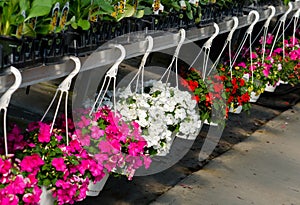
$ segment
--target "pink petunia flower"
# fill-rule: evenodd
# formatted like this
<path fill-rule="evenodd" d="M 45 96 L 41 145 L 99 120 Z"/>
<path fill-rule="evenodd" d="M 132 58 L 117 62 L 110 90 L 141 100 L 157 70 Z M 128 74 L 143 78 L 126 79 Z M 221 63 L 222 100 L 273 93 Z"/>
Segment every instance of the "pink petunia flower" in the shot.
<path fill-rule="evenodd" d="M 104 130 L 102 130 L 97 126 L 92 126 L 90 130 L 91 132 L 91 136 L 92 138 L 97 140 L 98 139 L 104 135 L 105 134 Z"/>
<path fill-rule="evenodd" d="M 250 64 L 249 69 L 250 71 L 254 71 L 256 69 L 256 65 L 252 65 L 252 67 Z"/>
<path fill-rule="evenodd" d="M 41 157 L 37 154 L 34 154 L 30 156 L 25 156 L 21 162 L 20 164 L 21 170 L 22 171 L 32 172 L 39 168 L 40 166 L 44 165 L 44 162 Z"/>
<path fill-rule="evenodd" d="M 50 129 L 51 129 L 50 125 L 47 124 L 42 122 L 39 122 L 39 126 L 40 130 L 38 136 L 39 143 L 40 142 L 44 143 L 43 142 L 47 143 L 50 142 L 51 132 L 50 134 Z"/>
<path fill-rule="evenodd" d="M 275 54 L 279 54 L 282 53 L 283 49 L 281 48 L 276 48 L 274 51 Z"/>
<path fill-rule="evenodd" d="M 246 68 L 247 66 L 245 62 L 240 62 L 238 65 L 239 67 Z"/>
<path fill-rule="evenodd" d="M 128 147 L 128 151 L 129 155 L 136 156 L 138 156 L 141 152 L 142 154 L 145 146 L 146 146 L 146 142 L 140 141 L 136 142 L 131 142 Z"/>
<path fill-rule="evenodd" d="M 250 56 L 252 59 L 256 59 L 258 57 L 256 53 L 254 52 L 252 52 Z"/>
<path fill-rule="evenodd" d="M 10 160 L 3 160 L 1 157 L 0 159 L 0 174 L 1 174 L 5 175 L 9 173 L 12 165 L 11 164 Z"/>
<path fill-rule="evenodd" d="M 299 56 L 297 52 L 298 51 L 292 50 L 294 51 L 291 51 L 289 55 L 290 59 L 295 61 L 300 58 L 299 57 Z"/>
<path fill-rule="evenodd" d="M 52 161 L 51 165 L 55 167 L 57 171 L 60 171 L 64 172 L 66 170 L 66 166 L 64 162 L 64 159 L 62 158 L 54 158 Z"/>
<path fill-rule="evenodd" d="M 266 67 L 263 71 L 264 76 L 267 77 L 269 76 L 270 70 L 267 68 Z"/>

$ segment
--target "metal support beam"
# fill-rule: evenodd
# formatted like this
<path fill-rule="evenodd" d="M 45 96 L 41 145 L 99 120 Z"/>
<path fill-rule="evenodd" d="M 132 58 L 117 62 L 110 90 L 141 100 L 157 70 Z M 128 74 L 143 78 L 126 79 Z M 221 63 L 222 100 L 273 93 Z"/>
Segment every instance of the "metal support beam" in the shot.
<path fill-rule="evenodd" d="M 139 35 L 126 34 L 125 36 L 115 39 L 116 43 L 122 44 L 126 50 L 126 59 L 138 56 L 143 55 L 147 46 L 147 42 L 144 38 L 148 35 L 152 35 L 154 41 L 153 52 L 175 47 L 177 44 L 179 37 L 179 33 L 173 33 L 161 31 L 149 31 L 146 33 L 141 31 Z M 68 75 L 74 67 L 73 62 L 66 56 L 64 63 L 52 65 L 46 65 L 29 68 L 25 70 L 20 69 L 22 74 L 22 83 L 20 87 L 24 87 L 35 84 L 63 77 Z M 84 64 L 89 56 L 81 57 L 80 58 L 82 65 L 84 65 L 80 72 L 102 66 L 112 64 L 118 55 L 115 49 L 111 48 L 107 45 L 105 50 L 105 45 L 100 47 L 103 50 L 97 50 L 90 55 L 98 55 L 96 66 L 94 63 L 90 65 Z M 186 39 L 191 42 L 197 41 L 208 38 L 214 33 L 214 29 L 213 24 L 202 28 L 193 28 L 186 31 Z M 4 92 L 14 81 L 13 75 L 5 75 L 0 77 L 0 93 Z M 221 22 L 218 25 L 220 29 L 220 34 L 225 33 L 230 31 L 233 25 L 233 21 L 231 18 L 230 20 Z M 247 21 L 247 16 L 239 17 L 239 24 L 238 29 L 248 26 L 252 23 Z M 266 7 L 266 10 L 259 12 L 260 16 L 259 22 L 265 21 L 269 15 L 269 11 Z M 284 6 L 277 6 L 275 17 L 282 15 L 286 9 Z M 300 6 L 300 2 L 293 2 L 293 11 L 296 11 Z"/>

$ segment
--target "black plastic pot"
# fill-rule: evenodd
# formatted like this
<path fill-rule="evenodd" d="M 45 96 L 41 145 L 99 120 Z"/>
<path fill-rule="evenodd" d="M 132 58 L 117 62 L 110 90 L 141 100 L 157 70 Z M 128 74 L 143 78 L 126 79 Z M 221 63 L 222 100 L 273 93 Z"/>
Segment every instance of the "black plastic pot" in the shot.
<path fill-rule="evenodd" d="M 206 5 L 202 5 L 201 8 L 201 13 L 202 15 L 200 23 L 199 22 L 198 26 L 202 27 L 200 26 L 205 26 L 211 24 L 213 21 L 214 23 L 214 6 L 210 4 Z"/>
<path fill-rule="evenodd" d="M 60 63 L 63 61 L 63 57 L 65 53 L 65 47 L 64 49 L 65 43 L 64 34 L 60 33 L 56 34 L 50 34 L 42 37 L 41 39 L 42 41 L 40 46 L 41 46 L 42 55 L 43 63 L 46 64 L 51 64 Z"/>
<path fill-rule="evenodd" d="M 21 60 L 22 56 L 22 46 L 23 42 L 21 39 L 13 38 L 15 37 L 0 36 L 1 54 L 1 62 L 0 67 L 2 72 L 4 70 L 8 67 Z"/>

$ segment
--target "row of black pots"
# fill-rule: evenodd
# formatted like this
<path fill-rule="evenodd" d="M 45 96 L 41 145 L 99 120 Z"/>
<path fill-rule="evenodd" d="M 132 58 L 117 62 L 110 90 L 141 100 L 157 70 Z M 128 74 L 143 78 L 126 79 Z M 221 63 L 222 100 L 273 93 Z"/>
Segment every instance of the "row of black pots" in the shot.
<path fill-rule="evenodd" d="M 201 6 L 202 17 L 200 22 L 195 23 L 194 19 L 189 19 L 184 11 L 174 13 L 154 15 L 149 15 L 139 19 L 135 18 L 125 18 L 118 22 L 99 21 L 91 24 L 90 30 L 73 29 L 70 27 L 63 33 L 52 34 L 44 36 L 38 36 L 35 38 L 24 37 L 20 39 L 0 36 L 0 70 L 3 70 L 11 65 L 13 65 L 20 69 L 25 69 L 29 67 L 45 64 L 58 63 L 67 55 L 75 55 L 77 56 L 88 55 L 104 43 L 119 36 L 136 31 L 151 30 L 166 30 L 183 28 L 188 29 L 196 26 L 200 27 L 215 22 L 222 21 L 225 17 L 232 16 L 241 16 L 243 12 L 243 7 L 229 7 L 226 9 L 222 9 L 215 5 Z"/>
<path fill-rule="evenodd" d="M 42 65 L 43 64 L 58 63 L 62 58 L 65 54 L 65 38 L 64 34 L 54 34 L 52 35 L 48 35 L 41 37 L 34 38 L 26 37 L 19 39 L 12 37 L 0 36 L 0 66 L 1 70 L 3 70 L 11 65 L 15 66 L 20 69 L 25 69 L 29 67 Z"/>

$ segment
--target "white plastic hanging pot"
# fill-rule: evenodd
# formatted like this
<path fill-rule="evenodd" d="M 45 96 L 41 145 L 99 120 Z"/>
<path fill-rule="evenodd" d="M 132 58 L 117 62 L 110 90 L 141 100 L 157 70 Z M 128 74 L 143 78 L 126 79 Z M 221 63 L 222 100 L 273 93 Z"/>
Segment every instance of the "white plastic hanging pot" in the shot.
<path fill-rule="evenodd" d="M 108 179 L 109 175 L 110 174 L 105 174 L 105 176 L 99 181 L 95 183 L 92 181 L 90 181 L 88 187 L 88 191 L 86 193 L 87 196 L 98 196 L 101 191 L 103 190 L 104 186 L 106 183 Z"/>
<path fill-rule="evenodd" d="M 258 98 L 259 100 L 260 94 L 255 93 L 257 92 L 251 92 L 250 98 L 250 102 L 257 102 Z"/>
<path fill-rule="evenodd" d="M 229 112 L 237 114 L 240 114 L 242 110 L 242 106 L 240 105 L 236 108 L 234 108 L 230 107 Z"/>
<path fill-rule="evenodd" d="M 265 91 L 268 92 L 274 92 L 276 88 L 276 84 L 275 86 L 267 84 L 266 83 Z"/>
<path fill-rule="evenodd" d="M 50 190 L 46 190 L 48 189 L 44 186 L 41 187 L 42 191 L 42 195 L 41 193 L 39 204 L 42 205 L 53 205 L 55 200 L 53 196 L 52 195 L 52 191 Z"/>
<path fill-rule="evenodd" d="M 279 80 L 280 85 L 281 84 L 285 84 L 285 85 L 289 83 L 286 81 Z"/>

